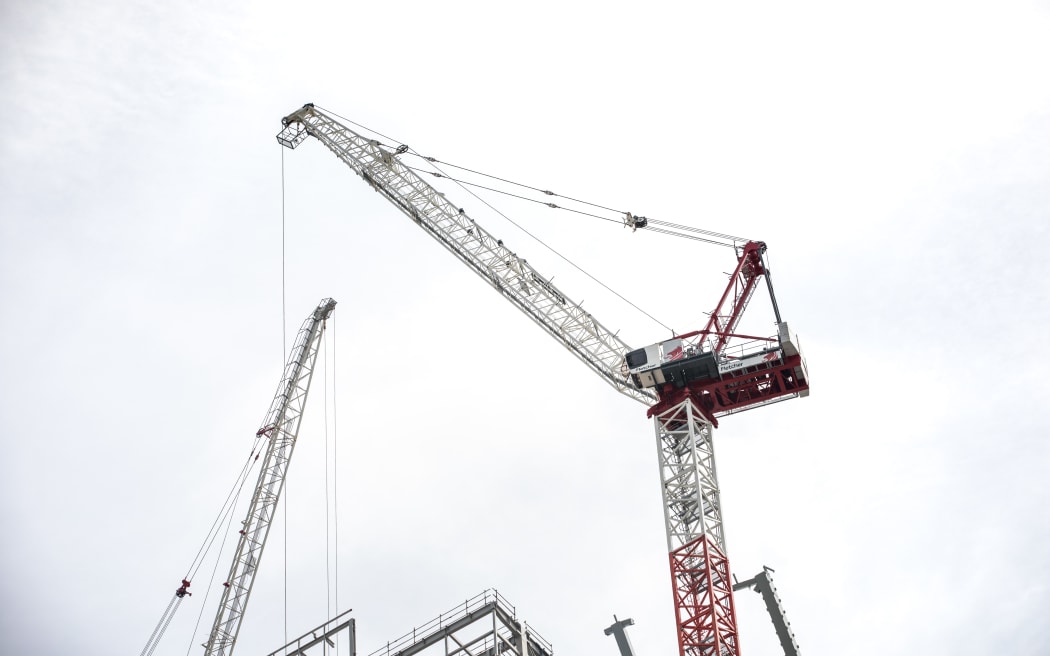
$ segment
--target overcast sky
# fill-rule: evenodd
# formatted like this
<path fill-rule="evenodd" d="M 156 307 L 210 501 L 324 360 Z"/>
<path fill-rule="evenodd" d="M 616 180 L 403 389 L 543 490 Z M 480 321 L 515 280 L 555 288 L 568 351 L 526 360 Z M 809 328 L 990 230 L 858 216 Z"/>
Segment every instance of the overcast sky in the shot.
<path fill-rule="evenodd" d="M 645 216 L 766 241 L 781 312 L 801 337 L 812 379 L 812 396 L 724 419 L 715 439 L 730 561 L 741 579 L 769 565 L 805 654 L 1050 654 L 1050 450 L 1042 344 L 1050 318 L 1047 223 L 1050 216 L 1050 6 L 1047 2 L 719 3 L 350 3 L 68 2 L 61 0 L 0 4 L 0 331 L 0 408 L 5 426 L 0 473 L 0 627 L 9 653 L 138 654 L 193 558 L 246 455 L 278 383 L 288 341 L 323 296 L 338 300 L 281 507 L 244 625 L 237 653 L 265 653 L 326 620 L 325 445 L 338 476 L 338 607 L 355 609 L 362 655 L 487 588 L 496 587 L 562 656 L 615 656 L 615 642 L 601 633 L 615 614 L 637 622 L 629 631 L 639 656 L 668 656 L 676 647 L 653 431 L 642 406 L 616 394 L 312 140 L 283 153 L 274 138 L 283 116 L 312 101 L 429 155 Z M 733 252 L 489 196 L 485 200 L 675 331 L 695 329 L 718 299 Z M 668 331 L 606 293 L 460 189 L 447 195 L 635 347 L 664 339 Z M 224 555 L 207 601 L 209 571 L 203 568 L 157 654 L 199 653 L 228 561 Z M 755 656 L 779 653 L 757 594 L 738 594 L 743 650 Z"/>

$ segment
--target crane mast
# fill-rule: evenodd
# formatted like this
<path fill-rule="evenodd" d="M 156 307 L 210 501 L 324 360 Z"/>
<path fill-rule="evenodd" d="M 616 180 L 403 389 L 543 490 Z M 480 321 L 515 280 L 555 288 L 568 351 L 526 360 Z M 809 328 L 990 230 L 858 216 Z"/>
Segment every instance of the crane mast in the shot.
<path fill-rule="evenodd" d="M 269 441 L 247 515 L 243 521 L 235 554 L 211 632 L 205 646 L 206 656 L 231 654 L 239 631 L 274 515 L 276 511 L 296 441 L 303 411 L 308 394 L 321 339 L 328 319 L 337 303 L 331 299 L 324 299 L 302 325 L 293 346 L 276 394 L 257 435 Z"/>
<path fill-rule="evenodd" d="M 308 136 L 315 137 L 364 180 L 527 315 L 621 394 L 650 406 L 647 414 L 654 419 L 680 656 L 734 656 L 739 653 L 731 574 L 727 558 L 711 432 L 719 416 L 808 393 L 808 377 L 795 339 L 777 314 L 779 335 L 758 340 L 774 344 L 732 356 L 725 354 L 727 343 L 766 268 L 762 259 L 766 244 L 750 241 L 739 251 L 738 266 L 705 330 L 674 339 L 677 349 L 664 348 L 667 342 L 634 351 L 552 284 L 398 159 L 405 146 L 391 148 L 359 135 L 309 103 L 284 118 L 277 139 L 284 147 L 295 148 Z M 646 227 L 647 219 L 628 215 L 626 221 L 634 228 Z M 682 338 L 700 336 L 695 343 L 685 345 Z"/>

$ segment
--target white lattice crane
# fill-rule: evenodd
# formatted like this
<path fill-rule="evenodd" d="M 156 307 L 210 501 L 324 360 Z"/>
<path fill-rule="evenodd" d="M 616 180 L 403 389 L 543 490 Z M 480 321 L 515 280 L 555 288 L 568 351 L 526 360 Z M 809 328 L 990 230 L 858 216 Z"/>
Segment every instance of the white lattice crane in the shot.
<path fill-rule="evenodd" d="M 265 441 L 265 448 L 253 453 L 234 486 L 233 503 L 228 498 L 220 517 L 233 512 L 236 499 L 255 462 L 262 458 L 260 470 L 245 519 L 241 523 L 238 542 L 209 637 L 204 645 L 206 655 L 229 656 L 234 648 L 274 516 L 276 512 L 296 442 L 326 322 L 335 308 L 336 302 L 327 298 L 322 300 L 302 325 L 291 350 L 277 391 L 256 437 Z M 168 605 L 139 656 L 150 656 L 154 653 L 183 599 L 192 594 L 189 590 L 193 573 L 199 567 L 211 537 L 204 544 Z M 221 522 L 217 520 L 211 532 L 215 532 Z"/>
<path fill-rule="evenodd" d="M 764 259 L 765 244 L 758 242 L 736 243 L 723 235 L 725 244 L 737 247 L 737 266 L 705 329 L 640 349 L 634 350 L 527 263 L 399 160 L 407 148 L 385 146 L 352 130 L 309 103 L 283 119 L 284 128 L 276 138 L 284 147 L 295 148 L 308 136 L 316 138 L 363 179 L 621 394 L 649 406 L 648 415 L 654 418 L 680 652 L 682 656 L 734 655 L 739 653 L 731 574 L 726 554 L 711 434 L 721 416 L 808 394 L 808 375 L 795 336 L 780 319 Z M 734 333 L 746 306 L 764 277 L 778 318 L 778 334 L 767 337 L 751 337 Z M 625 224 L 644 229 L 650 221 L 626 214 Z"/>
<path fill-rule="evenodd" d="M 302 325 L 293 346 L 276 394 L 257 435 L 268 441 L 258 478 L 246 518 L 242 522 L 237 546 L 228 576 L 223 584 L 223 592 L 210 634 L 205 645 L 205 655 L 228 656 L 233 650 L 252 589 L 272 522 L 276 512 L 295 445 L 326 321 L 337 303 L 331 299 L 324 299 Z"/>

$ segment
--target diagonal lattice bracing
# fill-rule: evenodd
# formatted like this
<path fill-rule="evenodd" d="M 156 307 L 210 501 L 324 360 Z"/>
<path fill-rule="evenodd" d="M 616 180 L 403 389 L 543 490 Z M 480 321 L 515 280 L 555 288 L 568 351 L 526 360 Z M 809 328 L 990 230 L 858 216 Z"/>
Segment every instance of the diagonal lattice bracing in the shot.
<path fill-rule="evenodd" d="M 690 398 L 654 416 L 659 459 L 667 539 L 680 652 L 681 656 L 735 656 L 738 652 L 736 621 L 729 564 L 725 554 L 725 543 L 712 440 L 712 426 Z"/>

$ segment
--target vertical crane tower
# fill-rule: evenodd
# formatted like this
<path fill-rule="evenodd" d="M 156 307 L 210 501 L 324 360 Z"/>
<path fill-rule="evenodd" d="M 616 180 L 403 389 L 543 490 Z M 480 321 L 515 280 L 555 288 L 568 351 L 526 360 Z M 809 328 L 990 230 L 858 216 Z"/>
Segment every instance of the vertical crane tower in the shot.
<path fill-rule="evenodd" d="M 721 416 L 808 394 L 808 373 L 795 336 L 780 319 L 764 258 L 766 245 L 750 241 L 737 249 L 737 265 L 728 286 L 704 329 L 640 349 L 632 349 L 527 263 L 399 160 L 404 148 L 391 148 L 357 133 L 309 103 L 283 119 L 278 143 L 293 150 L 310 135 L 322 143 L 354 172 L 620 393 L 647 406 L 655 428 L 680 656 L 737 656 L 740 652 L 731 576 L 726 550 L 711 434 Z M 748 337 L 734 333 L 746 306 L 764 277 L 777 315 L 778 334 L 771 337 Z M 730 339 L 743 337 L 748 341 L 730 354 Z M 645 224 L 628 214 L 627 221 L 640 228 Z"/>

